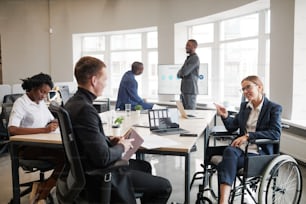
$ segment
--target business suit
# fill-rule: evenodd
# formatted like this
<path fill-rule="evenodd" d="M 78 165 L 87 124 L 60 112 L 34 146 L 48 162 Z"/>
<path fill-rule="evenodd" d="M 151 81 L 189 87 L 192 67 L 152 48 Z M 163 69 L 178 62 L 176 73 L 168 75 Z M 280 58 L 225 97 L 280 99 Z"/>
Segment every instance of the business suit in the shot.
<path fill-rule="evenodd" d="M 96 110 L 93 106 L 92 103 L 96 96 L 87 90 L 79 87 L 75 95 L 69 99 L 65 105 L 65 108 L 68 112 L 70 116 L 82 162 L 85 170 L 91 170 L 99 168 L 103 168 L 120 159 L 124 150 L 123 146 L 120 144 L 112 144 L 109 138 L 105 136 L 101 120 Z M 112 203 L 126 203 L 131 204 L 135 203 L 134 192 L 138 192 L 143 193 L 142 203 L 166 203 L 171 192 L 171 185 L 167 179 L 151 175 L 150 172 L 139 171 L 139 168 L 134 165 L 130 165 L 128 169 L 122 169 L 112 174 Z M 91 199 L 96 202 L 99 200 L 100 193 L 99 192 L 99 178 L 87 178 L 87 186 L 85 186 L 91 190 L 86 191 L 90 194 Z M 143 163 L 147 165 L 144 161 L 139 161 L 136 163 Z M 134 164 L 136 162 L 130 161 Z"/>
<path fill-rule="evenodd" d="M 249 132 L 249 140 L 262 139 L 266 139 L 279 140 L 281 133 L 281 117 L 282 107 L 279 105 L 270 101 L 265 97 L 261 109 L 256 125 L 256 132 Z M 223 158 L 222 162 L 218 166 L 219 182 L 229 184 L 227 185 L 232 185 L 236 175 L 237 169 L 242 168 L 244 160 L 244 155 L 243 151 L 239 148 L 231 146 L 225 148 L 223 154 Z M 239 113 L 233 118 L 232 117 L 222 118 L 222 120 L 227 130 L 231 132 L 240 129 L 240 136 L 246 135 L 246 124 L 250 115 L 251 109 L 247 104 L 249 102 L 243 102 L 241 104 Z M 258 145 L 258 154 L 273 154 L 273 144 L 267 144 L 265 145 Z M 253 155 L 250 152 L 249 155 Z"/>
<path fill-rule="evenodd" d="M 176 77 L 181 78 L 181 99 L 185 109 L 195 109 L 196 107 L 196 97 L 198 93 L 198 83 L 199 71 L 200 63 L 198 55 L 195 53 L 193 53 L 188 56 L 180 70 L 178 72 Z"/>

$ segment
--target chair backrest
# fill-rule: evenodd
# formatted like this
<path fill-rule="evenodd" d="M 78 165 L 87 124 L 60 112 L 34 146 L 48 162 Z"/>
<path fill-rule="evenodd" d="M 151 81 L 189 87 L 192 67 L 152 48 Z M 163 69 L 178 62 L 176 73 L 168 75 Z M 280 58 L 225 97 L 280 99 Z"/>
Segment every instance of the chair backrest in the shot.
<path fill-rule="evenodd" d="M 18 93 L 14 94 L 9 94 L 4 96 L 3 99 L 3 103 L 9 103 L 13 104 L 17 99 L 23 95 L 22 93 Z"/>
<path fill-rule="evenodd" d="M 2 121 L 1 121 L 3 125 L 4 128 L 7 128 L 8 123 L 10 114 L 12 109 L 13 105 L 12 103 L 3 103 L 2 106 L 2 108 L 0 117 Z"/>
<path fill-rule="evenodd" d="M 2 104 L 4 96 L 10 94 L 11 94 L 12 90 L 10 89 L 12 89 L 10 85 L 6 84 L 0 84 L 0 101 Z"/>
<path fill-rule="evenodd" d="M 0 117 L 1 121 L 0 122 L 0 136 L 8 138 L 7 137 L 9 136 L 7 128 L 8 123 L 10 114 L 13 106 L 13 104 L 17 99 L 23 95 L 24 94 L 8 94 L 4 96 L 3 99 L 2 107 Z"/>
<path fill-rule="evenodd" d="M 64 108 L 57 106 L 51 104 L 49 108 L 53 115 L 58 119 L 61 135 L 63 146 L 65 151 L 66 159 L 66 163 L 64 171 L 61 173 L 60 177 L 57 182 L 57 186 L 56 191 L 57 197 L 61 203 L 73 203 L 80 193 L 84 188 L 86 181 L 76 142 L 68 112 Z"/>

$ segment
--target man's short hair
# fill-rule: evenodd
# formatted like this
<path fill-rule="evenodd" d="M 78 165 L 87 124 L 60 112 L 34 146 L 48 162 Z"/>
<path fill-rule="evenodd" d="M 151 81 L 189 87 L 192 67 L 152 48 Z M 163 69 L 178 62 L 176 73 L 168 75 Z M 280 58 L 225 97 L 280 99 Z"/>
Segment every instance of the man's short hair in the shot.
<path fill-rule="evenodd" d="M 143 66 L 143 63 L 135 61 L 135 62 L 132 63 L 131 69 L 134 74 L 136 74 L 139 69 L 140 66 Z"/>
<path fill-rule="evenodd" d="M 194 39 L 189 39 L 188 41 L 193 43 L 194 47 L 197 48 L 198 44 L 196 40 Z"/>
<path fill-rule="evenodd" d="M 105 63 L 103 62 L 99 59 L 93 57 L 87 56 L 83 56 L 85 57 L 80 58 L 78 62 L 76 63 L 75 67 L 74 74 L 78 83 L 79 84 L 83 85 L 87 83 L 90 78 L 97 75 L 101 69 L 106 67 Z"/>

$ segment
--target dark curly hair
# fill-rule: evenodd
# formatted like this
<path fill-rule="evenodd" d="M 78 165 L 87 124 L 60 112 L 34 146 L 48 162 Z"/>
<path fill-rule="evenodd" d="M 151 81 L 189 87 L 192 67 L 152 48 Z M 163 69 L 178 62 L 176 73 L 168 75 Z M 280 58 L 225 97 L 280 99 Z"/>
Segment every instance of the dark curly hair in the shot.
<path fill-rule="evenodd" d="M 38 88 L 42 86 L 43 84 L 47 84 L 50 88 L 51 89 L 52 89 L 54 85 L 51 78 L 48 74 L 41 73 L 36 75 L 35 75 L 31 77 L 24 79 L 20 79 L 23 81 L 22 85 L 21 85 L 23 89 L 27 92 L 31 91 L 34 88 Z"/>

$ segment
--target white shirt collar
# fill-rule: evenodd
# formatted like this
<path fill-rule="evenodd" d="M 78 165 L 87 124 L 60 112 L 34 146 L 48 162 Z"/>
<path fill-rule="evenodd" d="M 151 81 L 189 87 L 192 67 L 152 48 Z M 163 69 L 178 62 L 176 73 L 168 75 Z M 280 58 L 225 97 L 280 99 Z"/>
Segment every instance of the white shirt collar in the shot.
<path fill-rule="evenodd" d="M 264 96 L 261 102 L 257 107 L 256 110 L 259 111 L 260 111 L 263 105 L 264 100 Z M 254 107 L 252 103 L 251 102 L 250 100 L 247 105 L 247 107 L 252 109 L 253 111 L 254 109 Z"/>

